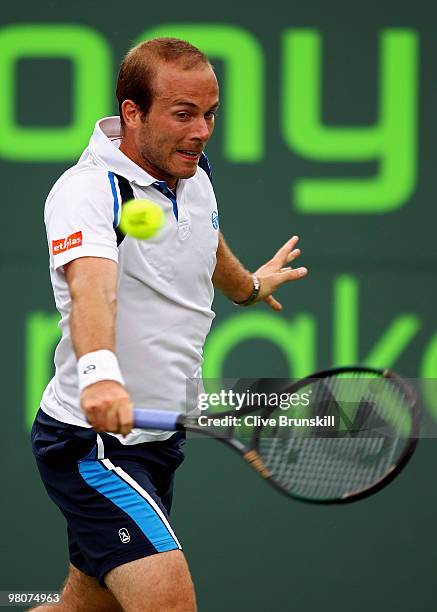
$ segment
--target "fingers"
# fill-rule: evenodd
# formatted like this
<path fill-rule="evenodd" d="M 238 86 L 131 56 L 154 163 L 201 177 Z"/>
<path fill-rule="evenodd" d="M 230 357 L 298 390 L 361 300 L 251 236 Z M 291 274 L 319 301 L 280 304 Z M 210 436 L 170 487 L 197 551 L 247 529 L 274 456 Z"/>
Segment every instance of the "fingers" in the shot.
<path fill-rule="evenodd" d="M 106 432 L 119 433 L 126 435 L 130 432 L 133 426 L 133 415 L 132 404 L 126 401 L 122 403 L 117 403 L 107 406 L 94 407 L 87 411 L 87 416 L 88 420 L 94 429 L 98 432 Z"/>
<path fill-rule="evenodd" d="M 285 265 L 295 260 L 301 253 L 301 249 L 294 248 L 299 240 L 299 236 L 294 236 L 286 242 L 276 253 L 272 258 L 256 270 L 255 274 L 260 275 L 266 275 L 278 272 Z"/>
<path fill-rule="evenodd" d="M 288 261 L 288 257 L 291 253 L 299 240 L 299 236 L 294 236 L 286 242 L 276 253 L 272 259 L 281 265 L 283 265 L 283 263 Z"/>
<path fill-rule="evenodd" d="M 301 250 L 295 247 L 299 240 L 299 236 L 293 236 L 277 251 L 273 258 L 259 268 L 255 273 L 259 279 L 261 284 L 259 295 L 257 301 L 263 300 L 273 309 L 277 311 L 282 309 L 282 306 L 272 295 L 278 287 L 286 283 L 304 278 L 308 273 L 307 267 L 294 268 L 286 266 L 296 260 L 301 254 Z"/>
<path fill-rule="evenodd" d="M 127 435 L 131 430 L 133 426 L 133 411 L 131 402 L 127 399 L 122 399 L 124 400 L 115 401 L 105 413 L 104 427 L 104 431 L 108 431 L 114 433 L 120 433 L 123 435 Z"/>
<path fill-rule="evenodd" d="M 274 275 L 277 282 L 277 286 L 281 285 L 287 282 L 298 280 L 305 277 L 308 273 L 308 269 L 304 267 L 297 268 L 297 269 L 290 268 L 284 267 L 286 268 L 281 268 L 280 272 Z"/>
<path fill-rule="evenodd" d="M 103 432 L 121 433 L 126 436 L 133 427 L 133 407 L 129 395 L 123 386 L 117 382 L 113 381 L 101 381 L 83 389 L 81 397 L 81 406 L 89 422 L 96 431 Z"/>
<path fill-rule="evenodd" d="M 119 418 L 119 431 L 122 435 L 126 436 L 131 430 L 133 426 L 133 407 L 131 403 L 127 404 L 123 404 L 120 409 L 118 414 Z"/>
<path fill-rule="evenodd" d="M 299 249 L 293 249 L 288 255 L 286 259 L 287 263 L 291 263 L 290 262 L 295 260 L 296 258 L 300 256 L 301 252 L 301 250 Z"/>
<path fill-rule="evenodd" d="M 273 310 L 278 311 L 282 310 L 282 304 L 275 299 L 272 295 L 270 295 L 265 298 L 264 297 L 264 302 L 273 309 Z"/>

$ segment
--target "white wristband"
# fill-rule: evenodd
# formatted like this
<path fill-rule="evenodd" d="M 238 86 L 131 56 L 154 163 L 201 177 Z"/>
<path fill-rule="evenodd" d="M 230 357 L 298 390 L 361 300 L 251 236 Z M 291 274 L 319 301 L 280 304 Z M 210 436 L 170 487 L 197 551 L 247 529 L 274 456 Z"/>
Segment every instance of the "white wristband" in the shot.
<path fill-rule="evenodd" d="M 110 350 L 103 349 L 86 354 L 79 358 L 77 364 L 79 392 L 81 392 L 86 387 L 97 382 L 105 380 L 112 380 L 124 385 L 124 381 L 120 369 L 116 355 Z"/>

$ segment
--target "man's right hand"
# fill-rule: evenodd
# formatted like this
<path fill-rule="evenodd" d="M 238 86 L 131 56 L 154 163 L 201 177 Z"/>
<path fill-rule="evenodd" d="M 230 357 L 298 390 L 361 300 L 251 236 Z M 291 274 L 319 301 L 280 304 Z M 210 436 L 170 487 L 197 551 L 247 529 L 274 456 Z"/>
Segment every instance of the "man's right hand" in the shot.
<path fill-rule="evenodd" d="M 88 421 L 97 432 L 106 432 L 119 433 L 126 435 L 130 432 L 133 426 L 133 405 L 130 396 L 124 387 L 118 382 L 109 380 L 105 380 L 93 384 L 87 387 L 82 391 L 81 398 L 81 407 Z"/>

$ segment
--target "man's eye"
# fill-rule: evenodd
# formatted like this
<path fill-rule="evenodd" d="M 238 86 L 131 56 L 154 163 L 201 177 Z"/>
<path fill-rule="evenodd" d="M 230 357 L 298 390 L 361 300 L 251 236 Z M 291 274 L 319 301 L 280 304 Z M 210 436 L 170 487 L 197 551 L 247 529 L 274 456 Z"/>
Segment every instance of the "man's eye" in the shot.
<path fill-rule="evenodd" d="M 211 118 L 215 117 L 216 113 L 216 111 L 210 111 L 205 114 L 205 118 Z"/>
<path fill-rule="evenodd" d="M 189 116 L 187 112 L 186 112 L 180 111 L 182 112 L 177 112 L 177 117 L 181 119 L 185 119 Z"/>

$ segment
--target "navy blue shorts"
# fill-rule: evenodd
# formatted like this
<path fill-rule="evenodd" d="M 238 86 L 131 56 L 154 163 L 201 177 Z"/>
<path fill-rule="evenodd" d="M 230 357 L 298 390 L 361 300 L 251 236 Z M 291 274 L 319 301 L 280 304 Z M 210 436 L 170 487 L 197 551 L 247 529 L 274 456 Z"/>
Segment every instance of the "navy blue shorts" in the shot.
<path fill-rule="evenodd" d="M 97 578 L 103 587 L 106 572 L 124 563 L 157 553 L 182 548 L 170 524 L 169 517 L 172 500 L 174 472 L 183 460 L 182 446 L 185 440 L 184 434 L 179 432 L 164 442 L 151 442 L 133 445 L 123 445 L 115 437 L 108 434 L 98 434 L 91 429 L 66 424 L 55 420 L 39 409 L 32 430 L 32 447 L 42 479 L 50 497 L 63 513 L 67 521 L 70 560 L 73 565 L 86 574 Z"/>

